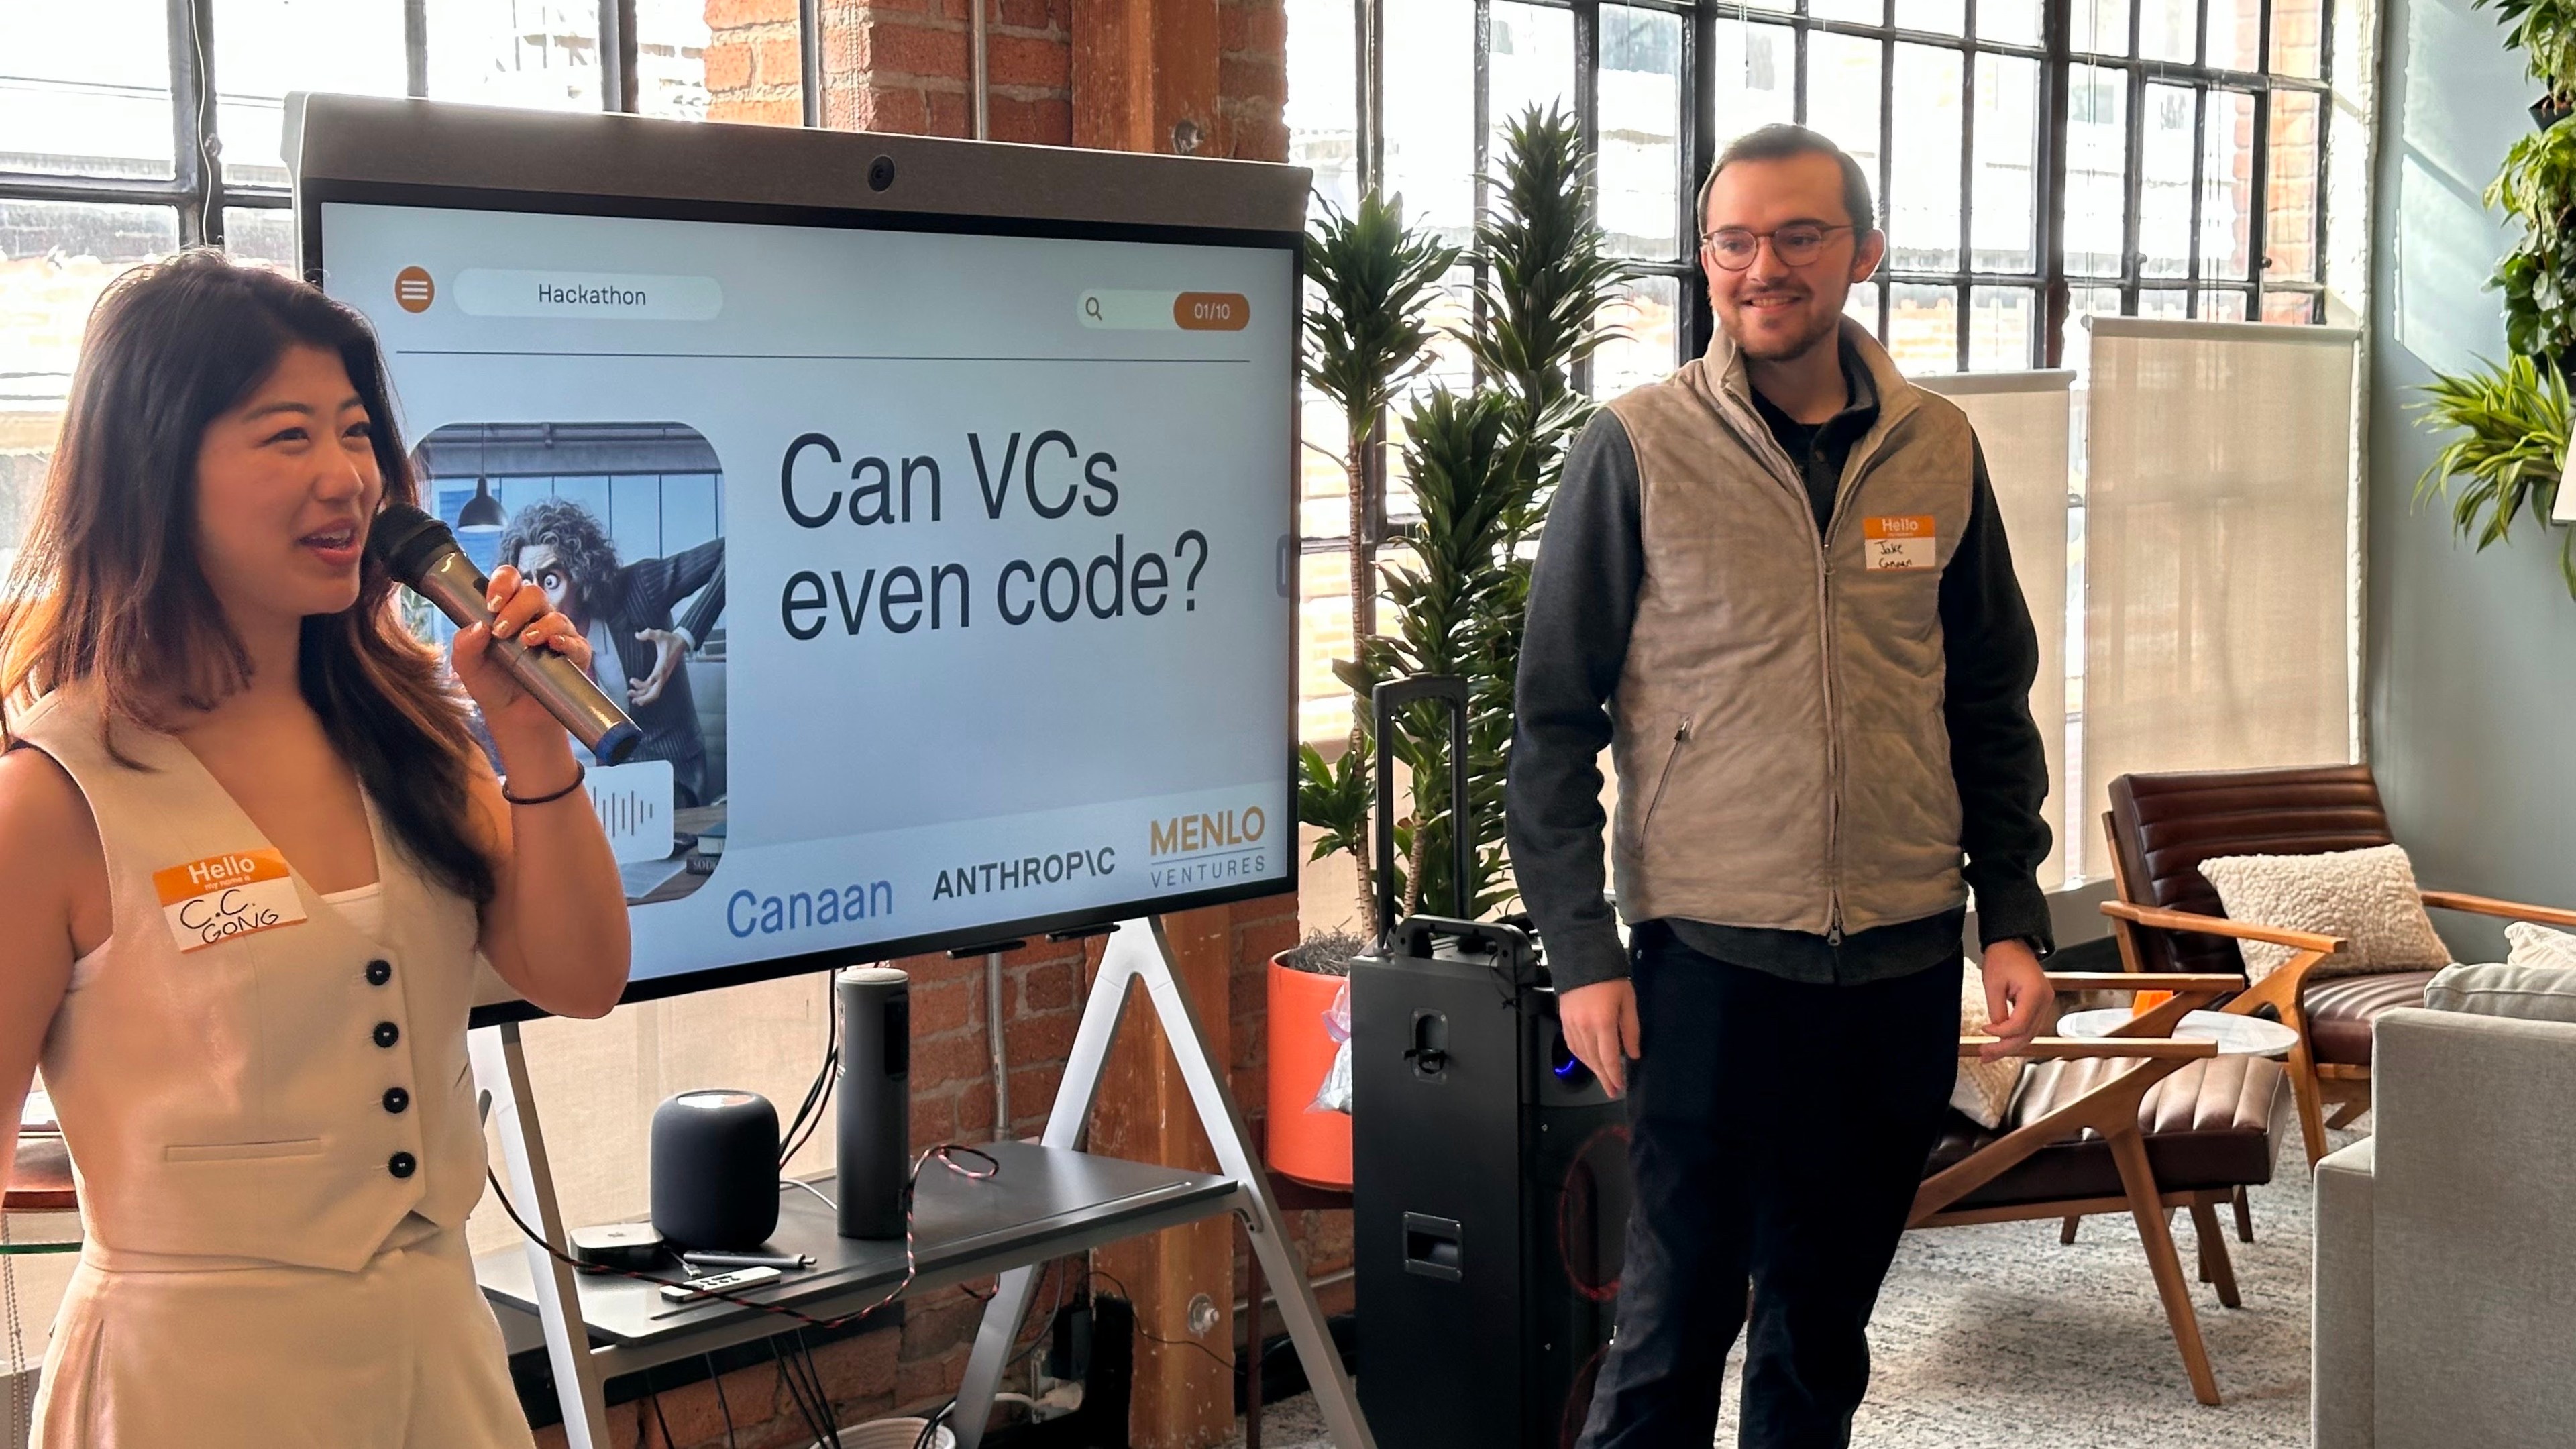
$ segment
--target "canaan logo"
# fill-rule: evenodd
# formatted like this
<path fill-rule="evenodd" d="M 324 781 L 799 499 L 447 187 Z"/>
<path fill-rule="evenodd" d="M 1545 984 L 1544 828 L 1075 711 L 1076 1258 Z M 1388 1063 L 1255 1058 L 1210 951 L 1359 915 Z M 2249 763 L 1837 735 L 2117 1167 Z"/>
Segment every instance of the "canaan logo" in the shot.
<path fill-rule="evenodd" d="M 1150 823 L 1150 854 L 1156 859 L 1257 845 L 1265 838 L 1268 822 L 1265 810 L 1253 805 L 1240 810 L 1183 815 Z"/>

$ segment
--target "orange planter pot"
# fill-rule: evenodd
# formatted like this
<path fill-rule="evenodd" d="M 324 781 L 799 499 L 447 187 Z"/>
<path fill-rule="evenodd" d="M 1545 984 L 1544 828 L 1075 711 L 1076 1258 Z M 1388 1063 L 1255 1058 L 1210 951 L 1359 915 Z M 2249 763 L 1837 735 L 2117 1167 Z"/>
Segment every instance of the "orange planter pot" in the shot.
<path fill-rule="evenodd" d="M 1268 1017 L 1267 1112 L 1265 1155 L 1271 1169 L 1312 1186 L 1347 1189 L 1352 1182 L 1352 1123 L 1349 1114 L 1310 1109 L 1339 1049 L 1323 1020 L 1345 978 L 1291 969 L 1274 957 L 1269 966 L 1267 998 Z"/>

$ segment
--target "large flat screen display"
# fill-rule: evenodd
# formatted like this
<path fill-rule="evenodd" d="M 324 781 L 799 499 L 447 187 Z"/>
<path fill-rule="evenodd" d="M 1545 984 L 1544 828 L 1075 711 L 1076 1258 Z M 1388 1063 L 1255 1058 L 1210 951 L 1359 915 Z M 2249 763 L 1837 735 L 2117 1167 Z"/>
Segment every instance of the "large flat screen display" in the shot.
<path fill-rule="evenodd" d="M 532 193 L 503 186 L 506 153 L 428 186 L 301 178 L 304 263 L 378 329 L 423 498 L 486 571 L 508 562 L 543 585 L 590 638 L 598 682 L 636 718 L 645 740 L 630 763 L 592 767 L 589 790 L 621 864 L 634 927 L 633 999 L 787 971 L 1036 934 L 1292 886 L 1293 412 L 1298 280 L 1295 235 L 1047 217 L 808 207 L 792 213 L 722 197 Z M 941 162 L 949 195 L 969 186 L 979 147 L 953 146 Z M 854 182 L 880 148 L 848 136 Z M 307 152 L 328 136 L 308 100 Z M 442 639 L 449 627 L 422 608 L 415 626 Z"/>

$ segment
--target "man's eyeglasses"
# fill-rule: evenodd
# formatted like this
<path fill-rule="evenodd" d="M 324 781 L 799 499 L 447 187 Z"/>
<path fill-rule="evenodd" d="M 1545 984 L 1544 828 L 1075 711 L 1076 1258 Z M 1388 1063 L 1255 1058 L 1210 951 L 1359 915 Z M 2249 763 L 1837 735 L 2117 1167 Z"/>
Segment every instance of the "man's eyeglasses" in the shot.
<path fill-rule="evenodd" d="M 1741 228 L 1724 228 L 1706 235 L 1702 243 L 1718 266 L 1729 271 L 1745 271 L 1753 265 L 1762 242 L 1767 239 L 1780 263 L 1796 268 L 1817 260 L 1831 234 L 1855 229 L 1847 224 L 1794 223 L 1762 234 Z"/>

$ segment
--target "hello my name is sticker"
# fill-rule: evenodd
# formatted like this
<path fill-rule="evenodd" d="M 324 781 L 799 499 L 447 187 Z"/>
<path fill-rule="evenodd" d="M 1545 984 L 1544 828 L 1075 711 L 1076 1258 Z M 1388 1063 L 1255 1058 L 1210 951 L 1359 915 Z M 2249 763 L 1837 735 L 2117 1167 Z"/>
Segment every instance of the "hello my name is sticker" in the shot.
<path fill-rule="evenodd" d="M 225 853 L 157 871 L 152 878 L 175 944 L 183 954 L 261 931 L 300 924 L 307 919 L 282 852 L 270 848 Z"/>

